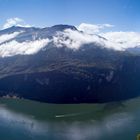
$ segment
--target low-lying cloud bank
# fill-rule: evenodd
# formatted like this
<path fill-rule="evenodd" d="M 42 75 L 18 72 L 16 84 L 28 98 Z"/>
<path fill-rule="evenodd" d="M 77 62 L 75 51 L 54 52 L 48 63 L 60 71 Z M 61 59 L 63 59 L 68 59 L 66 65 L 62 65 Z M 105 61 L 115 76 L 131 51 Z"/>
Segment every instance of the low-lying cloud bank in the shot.
<path fill-rule="evenodd" d="M 53 39 L 54 42 L 56 46 L 60 47 L 64 45 L 68 47 L 68 48 L 75 49 L 79 49 L 82 45 L 87 44 L 93 43 L 100 46 L 107 48 L 113 49 L 116 50 L 123 51 L 129 48 L 133 48 L 138 47 L 140 46 L 140 33 L 132 32 L 108 32 L 104 33 L 100 32 L 99 34 L 89 34 L 86 32 L 81 32 L 68 29 L 63 32 L 59 32 Z"/>
<path fill-rule="evenodd" d="M 121 32 L 114 32 L 100 33 L 100 35 L 106 38 L 109 42 L 113 43 L 112 45 L 112 49 L 113 48 L 116 50 L 124 50 L 129 48 L 140 47 L 140 33 L 136 32 L 125 32 L 119 31 Z"/>
<path fill-rule="evenodd" d="M 9 34 L 5 34 L 0 36 L 0 44 L 4 42 L 14 38 L 20 34 L 21 33 L 22 33 L 22 31 L 20 32 L 16 32 Z"/>
<path fill-rule="evenodd" d="M 5 43 L 1 45 L 0 46 L 0 56 L 3 57 L 7 57 L 17 55 L 28 55 L 36 53 L 41 49 L 47 45 L 50 41 L 49 39 L 41 39 L 33 41 L 28 41 L 20 43 L 15 40 L 13 40 L 9 42 Z"/>
<path fill-rule="evenodd" d="M 139 48 L 140 46 L 140 33 L 136 32 L 121 32 L 123 31 L 117 32 L 103 32 L 104 29 L 113 27 L 113 25 L 107 24 L 94 25 L 90 24 L 83 23 L 76 27 L 80 30 L 65 29 L 67 30 L 57 32 L 51 39 L 46 38 L 33 40 L 26 40 L 23 42 L 18 42 L 16 39 L 17 36 L 24 32 L 16 32 L 16 31 L 10 34 L 4 34 L 0 36 L 0 57 L 7 57 L 17 55 L 28 55 L 36 53 L 42 49 L 42 48 L 47 47 L 48 43 L 52 42 L 54 43 L 56 47 L 61 47 L 65 46 L 71 49 L 78 50 L 82 45 L 86 44 L 90 44 L 92 43 L 98 46 L 121 51 L 124 51 L 129 48 L 135 48 L 135 47 Z M 25 34 L 23 35 L 26 35 L 26 31 Z"/>
<path fill-rule="evenodd" d="M 78 49 L 84 44 L 86 44 L 93 43 L 101 46 L 104 47 L 116 50 L 123 51 L 129 48 L 131 48 L 140 47 L 140 33 L 138 32 L 125 32 L 121 31 L 117 32 L 116 31 L 112 32 L 104 32 L 104 29 L 114 27 L 114 25 L 108 24 L 98 24 L 98 25 L 82 23 L 78 26 L 77 27 L 79 31 L 70 30 L 70 29 L 63 31 L 65 32 L 58 33 L 57 37 L 54 37 L 54 41 L 56 45 L 57 46 L 59 47 L 64 45 L 70 48 L 74 49 Z"/>
<path fill-rule="evenodd" d="M 95 35 L 90 35 L 85 33 L 81 33 L 81 32 L 69 29 L 68 29 L 63 32 L 58 32 L 57 35 L 53 37 L 53 41 L 57 47 L 67 46 L 68 48 L 75 49 L 75 50 L 80 48 L 82 45 L 87 44 L 94 43 L 98 44 L 102 44 L 104 43 L 104 39 L 103 38 L 99 38 L 99 36 Z"/>

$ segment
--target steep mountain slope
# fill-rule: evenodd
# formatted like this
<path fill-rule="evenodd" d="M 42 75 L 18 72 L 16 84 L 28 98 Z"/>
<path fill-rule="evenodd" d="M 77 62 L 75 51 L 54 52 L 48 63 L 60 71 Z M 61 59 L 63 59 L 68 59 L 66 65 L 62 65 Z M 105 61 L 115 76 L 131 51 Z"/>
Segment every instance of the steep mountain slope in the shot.
<path fill-rule="evenodd" d="M 128 50 L 124 51 L 117 51 L 112 49 L 108 49 L 105 45 L 108 40 L 100 36 L 96 35 L 86 41 L 84 40 L 86 36 L 81 32 L 77 30 L 74 26 L 62 25 L 56 25 L 56 26 L 40 29 L 42 28 L 34 28 L 12 27 L 8 29 L 0 31 L 0 39 L 5 41 L 1 41 L 0 48 L 0 96 L 14 96 L 46 102 L 61 103 L 70 103 L 93 102 L 105 102 L 122 100 L 134 97 L 139 96 L 140 86 L 140 56 L 132 54 Z M 77 40 L 72 39 L 65 30 L 72 32 L 75 39 L 80 33 L 80 37 L 86 42 L 77 42 Z M 73 46 L 77 46 L 74 48 Z"/>

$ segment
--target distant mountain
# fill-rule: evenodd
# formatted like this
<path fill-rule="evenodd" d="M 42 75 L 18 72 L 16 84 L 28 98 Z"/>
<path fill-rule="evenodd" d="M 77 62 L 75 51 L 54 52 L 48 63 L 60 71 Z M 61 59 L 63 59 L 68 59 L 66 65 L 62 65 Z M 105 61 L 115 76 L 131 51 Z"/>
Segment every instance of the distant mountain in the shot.
<path fill-rule="evenodd" d="M 121 51 L 117 51 L 113 49 L 109 49 L 106 45 L 109 41 L 105 38 L 98 35 L 91 35 L 93 36 L 86 35 L 82 32 L 77 30 L 76 27 L 67 25 L 55 25 L 55 26 L 44 28 L 35 28 L 13 27 L 0 31 L 0 96 L 9 97 L 17 97 L 52 103 L 83 103 L 117 101 L 135 97 L 140 95 L 140 58 L 139 54 L 134 54 L 129 50 Z"/>

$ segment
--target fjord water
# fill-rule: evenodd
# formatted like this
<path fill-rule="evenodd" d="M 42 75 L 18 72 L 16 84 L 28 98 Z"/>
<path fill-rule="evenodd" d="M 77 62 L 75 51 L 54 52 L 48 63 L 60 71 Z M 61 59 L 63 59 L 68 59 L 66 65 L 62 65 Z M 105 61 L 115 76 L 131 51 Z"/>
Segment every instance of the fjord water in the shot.
<path fill-rule="evenodd" d="M 0 99 L 0 139 L 5 140 L 48 140 L 108 140 L 125 140 L 123 139 L 132 140 L 136 140 L 136 135 L 140 133 L 140 98 L 136 98 L 128 101 L 122 102 L 103 104 L 74 104 L 70 105 L 60 104 L 50 104 L 37 102 L 26 100 L 20 99 L 22 100 L 16 99 Z"/>

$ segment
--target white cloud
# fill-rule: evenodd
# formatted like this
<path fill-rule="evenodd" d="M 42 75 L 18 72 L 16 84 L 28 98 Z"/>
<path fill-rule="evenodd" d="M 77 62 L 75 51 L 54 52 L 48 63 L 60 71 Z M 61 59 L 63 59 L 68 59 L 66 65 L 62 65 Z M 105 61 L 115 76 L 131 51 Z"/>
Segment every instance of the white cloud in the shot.
<path fill-rule="evenodd" d="M 109 24 L 99 24 L 95 25 L 93 24 L 81 23 L 78 27 L 79 30 L 84 32 L 84 34 L 89 34 L 89 36 L 86 36 L 84 40 L 81 43 L 85 40 L 86 40 L 85 42 L 92 38 L 94 37 L 92 36 L 96 36 L 93 34 L 97 34 L 107 39 L 108 40 L 104 40 L 98 39 L 98 42 L 99 44 L 104 46 L 108 48 L 111 48 L 117 50 L 124 50 L 128 48 L 132 48 L 140 46 L 140 33 L 136 32 L 122 32 L 124 31 L 116 32 L 103 32 L 103 29 L 110 28 L 108 27 L 113 27 L 113 25 Z M 91 43 L 92 42 L 96 42 L 97 44 L 97 40 L 92 39 Z"/>
<path fill-rule="evenodd" d="M 68 47 L 68 48 L 75 49 L 79 49 L 82 45 L 87 44 L 93 43 L 100 46 L 108 48 L 117 50 L 122 51 L 126 50 L 128 48 L 140 47 L 140 33 L 136 32 L 105 32 L 107 33 L 100 32 L 97 34 L 90 34 L 87 32 L 83 32 L 83 33 L 78 31 L 70 30 L 72 29 L 68 29 L 63 32 L 58 32 L 57 36 L 54 37 L 53 40 L 55 44 L 57 47 L 61 47 L 64 45 Z M 106 24 L 105 26 L 110 26 L 110 24 Z"/>
<path fill-rule="evenodd" d="M 20 32 L 16 32 L 9 34 L 5 34 L 0 36 L 0 44 L 4 42 L 14 38 L 21 33 L 22 33 L 22 31 Z"/>
<path fill-rule="evenodd" d="M 128 48 L 132 48 L 140 46 L 140 33 L 134 32 L 123 32 L 119 31 L 121 32 L 113 32 L 101 33 L 100 35 L 106 38 L 107 40 L 108 38 L 108 46 L 106 47 L 111 47 L 117 50 L 124 50 Z"/>
<path fill-rule="evenodd" d="M 113 27 L 113 25 L 109 24 L 90 24 L 86 23 L 82 23 L 77 27 L 78 29 L 79 30 L 89 34 L 93 34 L 98 33 L 103 29 L 111 27 Z"/>
<path fill-rule="evenodd" d="M 14 40 L 6 43 L 4 43 L 1 45 L 0 46 L 0 55 L 1 57 L 5 57 L 17 55 L 26 55 L 26 54 L 28 55 L 36 53 L 47 45 L 50 41 L 50 40 L 46 38 L 47 39 L 41 39 L 33 41 L 28 41 L 20 43 Z"/>
<path fill-rule="evenodd" d="M 3 29 L 4 29 L 14 26 L 27 27 L 31 27 L 31 25 L 24 23 L 26 22 L 22 19 L 17 17 L 13 18 L 11 18 L 7 19 L 5 24 L 3 25 Z"/>
<path fill-rule="evenodd" d="M 79 49 L 82 45 L 91 43 L 102 44 L 104 43 L 104 39 L 100 38 L 96 35 L 92 35 L 84 33 L 78 32 L 80 31 L 76 31 L 69 29 L 68 29 L 63 32 L 58 32 L 57 36 L 55 36 L 53 37 L 53 41 L 57 47 L 63 47 L 64 45 L 68 47 L 68 48 L 75 49 Z"/>

